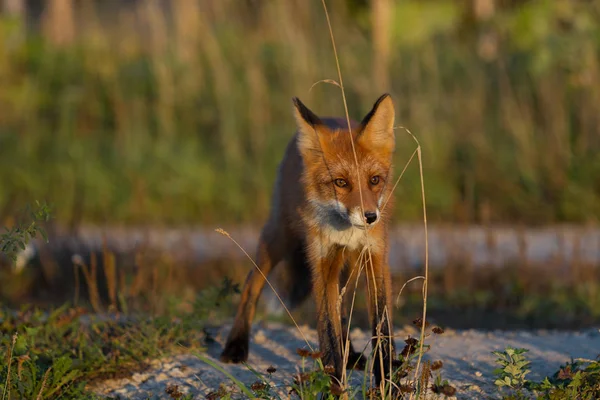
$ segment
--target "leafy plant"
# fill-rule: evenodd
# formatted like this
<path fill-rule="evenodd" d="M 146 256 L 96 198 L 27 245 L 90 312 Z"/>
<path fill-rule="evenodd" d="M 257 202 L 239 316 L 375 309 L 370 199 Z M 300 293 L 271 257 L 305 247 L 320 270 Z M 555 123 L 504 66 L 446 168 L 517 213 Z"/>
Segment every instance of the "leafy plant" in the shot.
<path fill-rule="evenodd" d="M 503 352 L 497 351 L 491 352 L 499 357 L 495 362 L 501 366 L 493 372 L 497 377 L 494 384 L 500 388 L 507 387 L 514 390 L 519 391 L 524 388 L 525 384 L 527 383 L 526 376 L 531 371 L 527 368 L 530 363 L 523 354 L 529 351 L 523 348 L 513 348 L 509 346 Z"/>
<path fill-rule="evenodd" d="M 317 351 L 313 352 L 305 349 L 297 349 L 297 353 L 302 358 L 300 371 L 293 379 L 291 392 L 301 398 L 310 400 L 315 399 L 334 399 L 343 393 L 338 384 L 332 380 L 330 375 L 333 371 L 332 366 L 324 366 L 320 358 L 321 354 Z M 309 371 L 306 366 L 311 364 L 306 362 L 312 358 L 312 367 Z M 353 398 L 350 392 L 348 397 Z"/>
<path fill-rule="evenodd" d="M 531 385 L 531 389 L 539 393 L 538 400 L 545 400 L 573 399 L 584 400 L 600 399 L 600 356 L 595 360 L 578 360 L 567 363 L 558 370 L 551 378 L 546 377 L 542 382 Z"/>
<path fill-rule="evenodd" d="M 494 382 L 499 389 L 510 388 L 512 393 L 502 398 L 508 400 L 527 399 L 532 397 L 541 400 L 561 400 L 566 399 L 591 400 L 600 398 L 600 354 L 596 360 L 588 360 L 580 359 L 564 364 L 551 378 L 546 377 L 540 382 L 526 381 L 525 376 L 530 372 L 527 368 L 530 363 L 524 355 L 529 350 L 507 347 L 504 352 L 495 351 L 492 353 L 498 356 L 497 362 L 502 367 L 497 369 L 493 373 L 498 377 Z"/>
<path fill-rule="evenodd" d="M 30 222 L 23 224 L 19 224 L 11 229 L 5 228 L 6 232 L 0 235 L 0 253 L 7 255 L 14 263 L 17 259 L 17 255 L 20 250 L 24 250 L 31 239 L 35 238 L 39 233 L 46 242 L 48 240 L 46 232 L 40 223 L 49 221 L 51 214 L 50 206 L 45 203 L 41 204 L 36 200 L 36 207 L 32 208 L 28 205 L 26 209 Z"/>

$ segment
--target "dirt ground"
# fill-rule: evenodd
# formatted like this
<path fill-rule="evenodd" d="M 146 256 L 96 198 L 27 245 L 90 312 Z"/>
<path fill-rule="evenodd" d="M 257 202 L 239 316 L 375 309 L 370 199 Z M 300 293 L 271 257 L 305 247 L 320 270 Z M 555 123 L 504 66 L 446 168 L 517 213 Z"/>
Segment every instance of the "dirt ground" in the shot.
<path fill-rule="evenodd" d="M 507 346 L 529 348 L 528 358 L 532 361 L 529 379 L 535 380 L 554 373 L 560 365 L 574 358 L 595 358 L 600 351 L 600 329 L 593 329 L 578 332 L 536 331 L 495 331 L 487 332 L 472 330 L 458 331 L 448 330 L 441 336 L 432 335 L 426 342 L 432 349 L 425 355 L 425 359 L 443 361 L 442 377 L 449 380 L 457 390 L 456 399 L 492 399 L 500 397 L 494 385 L 492 372 L 495 367 L 493 350 L 502 350 Z M 105 381 L 92 388 L 98 394 L 125 399 L 164 399 L 169 397 L 165 391 L 168 386 L 176 384 L 181 392 L 194 394 L 194 398 L 203 398 L 222 383 L 232 388 L 232 382 L 221 372 L 204 362 L 196 354 L 186 354 L 153 361 L 151 369 L 145 372 L 134 374 L 131 378 Z M 294 375 L 301 367 L 301 359 L 296 352 L 297 348 L 307 347 L 302 335 L 295 327 L 269 322 L 262 322 L 254 325 L 250 350 L 249 365 L 256 370 L 264 373 L 270 365 L 278 369 L 270 378 L 281 398 L 288 398 L 289 385 Z M 249 385 L 257 380 L 253 372 L 243 365 L 222 364 L 217 360 L 230 326 L 225 326 L 214 330 L 215 343 L 209 345 L 205 356 L 219 364 L 241 381 Z M 366 355 L 370 349 L 368 333 L 355 328 L 350 334 L 357 349 L 364 349 Z M 407 335 L 417 336 L 418 332 L 412 326 L 396 330 L 396 344 L 401 348 Z M 314 329 L 304 326 L 300 328 L 312 347 L 317 348 L 317 335 Z M 349 379 L 353 388 L 361 389 L 365 375 L 358 371 L 352 371 Z"/>

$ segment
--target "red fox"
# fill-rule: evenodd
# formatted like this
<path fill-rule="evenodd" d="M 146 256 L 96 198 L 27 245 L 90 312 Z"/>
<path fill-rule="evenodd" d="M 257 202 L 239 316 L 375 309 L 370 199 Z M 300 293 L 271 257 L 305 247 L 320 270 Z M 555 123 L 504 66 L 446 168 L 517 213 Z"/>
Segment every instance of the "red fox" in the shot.
<path fill-rule="evenodd" d="M 344 296 L 340 312 L 338 305 L 341 287 L 345 287 L 350 276 L 357 277 L 358 258 L 370 257 L 363 272 L 367 281 L 369 312 L 373 333 L 373 347 L 378 346 L 374 359 L 374 374 L 378 385 L 389 373 L 395 350 L 392 332 L 391 282 L 388 264 L 388 223 L 392 207 L 392 158 L 395 150 L 394 107 L 390 94 L 383 94 L 360 123 L 351 120 L 351 133 L 344 118 L 319 118 L 297 98 L 293 98 L 297 132 L 288 145 L 279 169 L 273 195 L 270 217 L 262 229 L 257 251 L 257 264 L 266 277 L 280 261 L 284 260 L 290 279 L 289 298 L 292 306 L 300 303 L 312 291 L 316 303 L 318 336 L 323 365 L 333 365 L 333 377 L 340 379 L 343 372 L 343 347 L 347 340 L 347 304 L 349 296 Z M 248 360 L 249 334 L 257 302 L 265 283 L 263 275 L 254 269 L 247 276 L 233 327 L 220 358 L 224 362 L 238 363 Z M 355 351 L 350 342 L 348 366 L 364 367 L 363 355 Z M 347 292 L 352 292 L 353 287 L 349 285 Z"/>

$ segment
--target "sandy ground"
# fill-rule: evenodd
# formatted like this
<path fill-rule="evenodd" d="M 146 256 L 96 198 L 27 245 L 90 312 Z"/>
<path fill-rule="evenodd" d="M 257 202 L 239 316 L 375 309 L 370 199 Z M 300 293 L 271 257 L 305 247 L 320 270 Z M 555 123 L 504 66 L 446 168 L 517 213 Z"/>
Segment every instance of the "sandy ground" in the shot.
<path fill-rule="evenodd" d="M 529 348 L 528 358 L 532 361 L 530 379 L 540 379 L 555 372 L 559 366 L 573 358 L 595 358 L 600 351 L 600 329 L 593 329 L 579 332 L 536 331 L 486 332 L 472 330 L 460 331 L 447 330 L 442 336 L 432 336 L 425 342 L 431 345 L 431 350 L 426 354 L 425 359 L 443 361 L 442 376 L 458 389 L 456 399 L 489 399 L 500 398 L 493 382 L 494 356 L 491 351 L 502 350 L 507 346 Z M 185 354 L 153 361 L 151 369 L 143 373 L 138 373 L 129 378 L 102 382 L 93 388 L 96 393 L 122 399 L 168 399 L 165 389 L 171 385 L 177 385 L 181 392 L 194 394 L 195 398 L 203 398 L 224 383 L 229 387 L 233 386 L 230 380 L 221 372 L 212 367 L 193 354 Z M 288 398 L 289 385 L 301 365 L 301 360 L 295 349 L 307 346 L 297 328 L 269 322 L 255 324 L 251 341 L 249 365 L 262 373 L 271 365 L 278 369 L 270 378 L 282 398 Z M 230 327 L 225 326 L 214 330 L 215 343 L 209 345 L 205 356 L 222 366 L 237 378 L 248 385 L 256 381 L 256 376 L 246 366 L 223 364 L 218 361 L 218 356 Z M 357 349 L 365 349 L 365 354 L 370 350 L 368 333 L 356 329 L 350 333 Z M 396 330 L 398 348 L 402 348 L 404 339 L 409 335 L 418 336 L 417 332 L 412 326 Z M 362 388 L 364 376 L 360 371 L 351 371 L 350 381 L 354 388 Z M 302 331 L 312 346 L 316 348 L 317 338 L 315 329 L 303 326 Z"/>

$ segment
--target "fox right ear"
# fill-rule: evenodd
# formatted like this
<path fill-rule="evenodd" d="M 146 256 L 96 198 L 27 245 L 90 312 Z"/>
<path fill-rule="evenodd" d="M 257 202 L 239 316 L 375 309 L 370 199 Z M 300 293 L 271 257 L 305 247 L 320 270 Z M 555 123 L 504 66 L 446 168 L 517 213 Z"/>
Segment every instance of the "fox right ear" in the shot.
<path fill-rule="evenodd" d="M 361 123 L 362 129 L 358 136 L 358 140 L 362 141 L 370 147 L 375 147 L 380 149 L 389 153 L 393 153 L 395 145 L 394 122 L 395 115 L 393 102 L 389 94 L 386 93 L 380 97 L 373 106 L 371 111 L 365 116 Z"/>
<path fill-rule="evenodd" d="M 299 133 L 298 140 L 298 145 L 300 152 L 303 156 L 309 152 L 315 150 L 321 152 L 321 146 L 318 133 L 318 127 L 323 125 L 322 121 L 296 97 L 294 97 L 293 101 L 295 108 L 295 118 Z"/>

